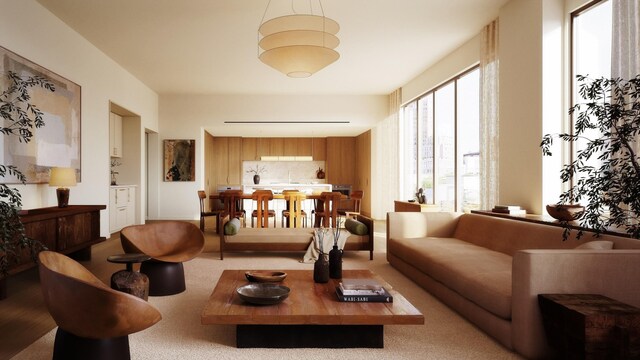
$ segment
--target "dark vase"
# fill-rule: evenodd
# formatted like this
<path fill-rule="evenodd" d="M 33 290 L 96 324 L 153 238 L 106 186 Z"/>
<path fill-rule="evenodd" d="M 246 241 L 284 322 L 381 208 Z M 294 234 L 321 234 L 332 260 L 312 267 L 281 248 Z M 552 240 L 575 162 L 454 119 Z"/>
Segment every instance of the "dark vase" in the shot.
<path fill-rule="evenodd" d="M 253 176 L 254 185 L 255 184 L 259 184 L 260 180 L 260 176 L 256 174 L 256 175 Z"/>
<path fill-rule="evenodd" d="M 329 262 L 327 261 L 326 254 L 320 253 L 318 258 L 314 264 L 314 282 L 319 283 L 327 283 L 329 280 Z"/>
<path fill-rule="evenodd" d="M 342 279 L 342 264 L 343 250 L 339 249 L 335 244 L 332 249 L 329 253 L 329 270 L 330 278 L 335 279 Z"/>

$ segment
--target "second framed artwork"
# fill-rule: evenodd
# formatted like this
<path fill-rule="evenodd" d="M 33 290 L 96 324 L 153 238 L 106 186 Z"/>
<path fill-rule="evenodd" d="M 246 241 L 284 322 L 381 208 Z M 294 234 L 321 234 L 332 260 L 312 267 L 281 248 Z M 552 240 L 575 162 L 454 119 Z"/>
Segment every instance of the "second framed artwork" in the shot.
<path fill-rule="evenodd" d="M 181 181 L 195 181 L 195 140 L 164 140 L 164 181 L 170 182 Z"/>

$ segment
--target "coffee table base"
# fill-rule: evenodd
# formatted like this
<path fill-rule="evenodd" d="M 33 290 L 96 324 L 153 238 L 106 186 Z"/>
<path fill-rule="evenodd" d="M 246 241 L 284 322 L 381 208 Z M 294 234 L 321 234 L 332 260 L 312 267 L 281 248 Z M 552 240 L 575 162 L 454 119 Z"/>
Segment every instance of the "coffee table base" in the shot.
<path fill-rule="evenodd" d="M 238 348 L 384 348 L 383 333 L 383 325 L 237 325 L 236 341 Z"/>

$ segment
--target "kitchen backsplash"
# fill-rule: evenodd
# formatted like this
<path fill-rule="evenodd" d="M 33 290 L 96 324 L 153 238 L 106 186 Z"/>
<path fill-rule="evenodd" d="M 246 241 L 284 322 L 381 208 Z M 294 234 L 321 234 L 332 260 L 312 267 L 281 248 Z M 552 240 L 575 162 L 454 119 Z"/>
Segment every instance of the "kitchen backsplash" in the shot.
<path fill-rule="evenodd" d="M 243 161 L 243 184 L 253 184 L 253 177 L 255 173 L 248 170 L 254 170 L 258 167 L 265 170 L 260 175 L 260 184 L 281 183 L 326 183 L 326 179 L 318 179 L 316 174 L 319 168 L 326 172 L 325 165 L 325 161 Z"/>

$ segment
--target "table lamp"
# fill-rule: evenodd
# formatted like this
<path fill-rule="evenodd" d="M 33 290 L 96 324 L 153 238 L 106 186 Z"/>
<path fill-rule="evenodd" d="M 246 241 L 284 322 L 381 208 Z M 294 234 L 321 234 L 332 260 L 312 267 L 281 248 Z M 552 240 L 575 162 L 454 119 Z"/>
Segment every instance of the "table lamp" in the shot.
<path fill-rule="evenodd" d="M 69 195 L 70 191 L 68 187 L 76 185 L 76 176 L 75 169 L 71 168 L 55 167 L 51 169 L 50 175 L 49 186 L 57 186 L 56 193 L 57 193 L 58 207 L 62 208 L 68 206 Z"/>

